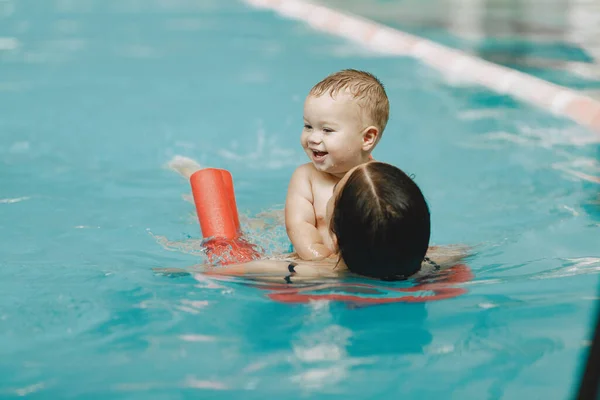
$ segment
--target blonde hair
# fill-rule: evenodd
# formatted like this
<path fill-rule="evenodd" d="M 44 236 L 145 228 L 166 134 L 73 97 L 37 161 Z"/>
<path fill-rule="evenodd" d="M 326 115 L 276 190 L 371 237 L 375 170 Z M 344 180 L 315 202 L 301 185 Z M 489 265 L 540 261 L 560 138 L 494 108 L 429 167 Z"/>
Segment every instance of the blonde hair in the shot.
<path fill-rule="evenodd" d="M 367 72 L 351 69 L 346 69 L 330 75 L 314 86 L 309 93 L 309 95 L 320 96 L 326 93 L 333 97 L 341 91 L 345 90 L 349 92 L 353 98 L 358 100 L 360 106 L 364 109 L 371 120 L 380 130 L 380 135 L 382 134 L 387 124 L 389 117 L 389 101 L 382 83 L 373 75 Z"/>

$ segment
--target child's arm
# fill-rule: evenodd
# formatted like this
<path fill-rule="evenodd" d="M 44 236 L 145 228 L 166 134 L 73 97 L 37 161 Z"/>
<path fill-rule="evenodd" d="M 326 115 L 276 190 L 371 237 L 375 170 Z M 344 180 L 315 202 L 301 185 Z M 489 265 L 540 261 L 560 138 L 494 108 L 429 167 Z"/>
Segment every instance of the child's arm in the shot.
<path fill-rule="evenodd" d="M 286 199 L 285 214 L 286 229 L 288 236 L 292 243 L 296 252 L 301 259 L 308 260 L 320 260 L 325 258 L 333 252 L 324 244 L 324 241 L 316 227 L 316 217 L 313 202 L 313 195 L 310 180 L 310 170 L 308 165 L 303 165 L 296 169 L 291 178 Z"/>

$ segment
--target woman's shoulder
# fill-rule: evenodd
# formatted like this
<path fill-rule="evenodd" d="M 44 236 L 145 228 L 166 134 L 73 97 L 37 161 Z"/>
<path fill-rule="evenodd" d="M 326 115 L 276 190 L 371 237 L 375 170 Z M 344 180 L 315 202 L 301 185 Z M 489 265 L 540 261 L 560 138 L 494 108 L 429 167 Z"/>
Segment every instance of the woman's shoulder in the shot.
<path fill-rule="evenodd" d="M 422 263 L 422 267 L 412 278 L 421 278 L 433 275 L 438 272 L 452 267 L 460 262 L 470 255 L 471 247 L 464 245 L 444 245 L 440 246 L 433 246 L 429 247 L 427 254 Z"/>

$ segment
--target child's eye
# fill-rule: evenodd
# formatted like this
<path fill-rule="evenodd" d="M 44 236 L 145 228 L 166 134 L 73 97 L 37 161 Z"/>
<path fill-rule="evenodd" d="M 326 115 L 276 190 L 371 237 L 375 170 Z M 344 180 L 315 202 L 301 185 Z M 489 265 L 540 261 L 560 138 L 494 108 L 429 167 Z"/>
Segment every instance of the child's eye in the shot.
<path fill-rule="evenodd" d="M 304 124 L 304 129 L 312 129 L 312 127 L 308 124 Z"/>
<path fill-rule="evenodd" d="M 335 132 L 334 131 L 334 130 L 330 128 L 323 128 L 323 131 L 327 133 Z"/>

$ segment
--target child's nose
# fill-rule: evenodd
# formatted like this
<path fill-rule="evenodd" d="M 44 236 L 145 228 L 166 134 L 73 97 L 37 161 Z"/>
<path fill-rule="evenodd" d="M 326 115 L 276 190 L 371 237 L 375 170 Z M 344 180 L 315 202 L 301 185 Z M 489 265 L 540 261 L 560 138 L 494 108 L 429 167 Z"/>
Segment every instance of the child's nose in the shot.
<path fill-rule="evenodd" d="M 319 131 L 315 131 L 311 133 L 308 138 L 309 143 L 311 143 L 318 144 L 322 142 L 322 136 Z"/>

